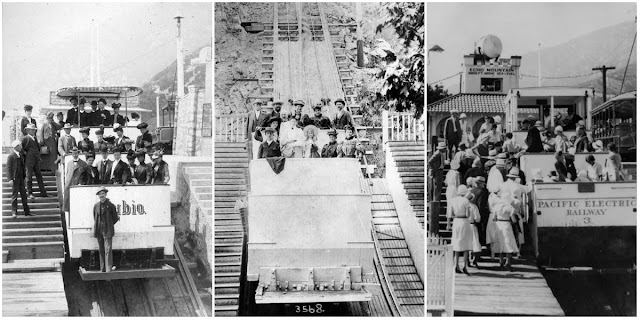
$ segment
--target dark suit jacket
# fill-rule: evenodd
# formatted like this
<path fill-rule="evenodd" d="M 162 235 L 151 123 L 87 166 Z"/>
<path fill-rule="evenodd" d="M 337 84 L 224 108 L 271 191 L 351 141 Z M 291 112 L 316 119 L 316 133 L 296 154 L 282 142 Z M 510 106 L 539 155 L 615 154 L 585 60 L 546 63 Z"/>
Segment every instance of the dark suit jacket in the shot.
<path fill-rule="evenodd" d="M 97 183 L 93 183 L 98 184 L 104 185 L 105 184 L 109 184 L 110 182 L 111 169 L 114 161 L 109 160 L 108 159 L 104 165 L 102 160 L 99 160 L 96 166 L 99 174 Z"/>
<path fill-rule="evenodd" d="M 124 184 L 128 181 L 129 181 L 130 172 L 128 164 L 121 160 L 117 164 L 114 170 L 113 171 L 113 179 L 109 180 L 111 184 Z"/>
<path fill-rule="evenodd" d="M 277 141 L 273 141 L 270 145 L 265 140 L 262 144 L 261 142 L 258 153 L 258 158 L 278 157 L 281 156 L 280 146 L 278 142 Z"/>
<path fill-rule="evenodd" d="M 67 123 L 69 123 L 73 125 L 77 125 L 78 123 L 79 116 L 78 115 L 78 109 L 76 108 L 72 108 L 68 110 L 67 113 L 65 121 Z"/>
<path fill-rule="evenodd" d="M 24 161 L 24 156 L 18 157 L 15 152 L 11 151 L 12 152 L 8 155 L 6 167 L 6 176 L 7 180 L 22 180 L 26 177 Z"/>
<path fill-rule="evenodd" d="M 153 173 L 153 169 L 151 164 L 143 163 L 145 164 L 140 164 L 136 166 L 135 171 L 134 177 L 138 180 L 138 184 L 150 184 L 152 180 Z"/>
<path fill-rule="evenodd" d="M 458 143 L 461 141 L 462 135 L 462 129 L 460 125 L 460 122 L 458 118 L 453 118 L 456 120 L 454 120 L 450 117 L 445 120 L 444 128 L 445 138 L 449 141 L 456 143 L 456 148 Z"/>
<path fill-rule="evenodd" d="M 128 137 L 123 135 L 122 139 L 120 141 L 116 136 L 115 145 L 116 147 L 120 149 L 121 152 L 125 152 L 125 145 L 124 141 L 130 138 Z"/>
<path fill-rule="evenodd" d="M 34 123 L 32 124 L 37 125 L 36 120 L 33 118 L 31 118 L 31 122 L 28 121 L 27 117 L 23 117 L 21 120 L 21 133 L 22 131 L 23 135 L 27 135 L 26 128 L 25 130 L 26 126 L 30 123 Z"/>
<path fill-rule="evenodd" d="M 92 185 L 96 185 L 100 184 L 99 181 L 99 172 L 97 168 L 92 166 L 89 168 L 91 174 L 87 177 L 89 178 L 88 184 Z"/>
<path fill-rule="evenodd" d="M 525 142 L 526 143 L 528 147 L 526 151 L 527 152 L 537 153 L 545 151 L 544 150 L 543 145 L 539 129 L 536 127 L 533 127 L 529 128 L 527 136 Z"/>
<path fill-rule="evenodd" d="M 126 117 L 120 114 L 116 115 L 111 115 L 111 123 L 108 125 L 112 125 L 116 123 L 120 124 L 121 126 L 125 126 L 129 119 Z"/>
<path fill-rule="evenodd" d="M 119 221 L 119 217 L 116 211 L 115 205 L 111 203 L 109 199 L 106 199 L 104 203 L 98 202 L 94 205 L 93 213 L 94 217 L 94 224 L 93 228 L 92 233 L 97 237 L 101 236 L 105 238 L 111 238 L 115 235 L 114 229 L 114 225 Z M 100 230 L 100 222 L 104 222 L 104 230 Z"/>
<path fill-rule="evenodd" d="M 78 149 L 82 152 L 95 151 L 94 147 L 94 143 L 88 138 L 87 139 L 81 140 L 78 144 Z"/>
<path fill-rule="evenodd" d="M 98 109 L 95 114 L 94 116 L 94 120 L 95 126 L 101 126 L 99 125 L 107 126 L 111 125 L 110 120 L 111 122 L 111 113 L 107 110 L 100 110 Z M 106 116 L 103 119 L 102 115 Z"/>
<path fill-rule="evenodd" d="M 23 147 L 22 153 L 25 157 L 25 163 L 27 167 L 34 165 L 39 160 L 40 156 L 40 149 L 39 144 L 35 140 L 35 136 L 33 140 L 29 136 L 25 136 L 22 140 L 22 149 Z"/>
<path fill-rule="evenodd" d="M 561 182 L 565 182 L 567 177 L 568 172 L 567 168 L 564 163 L 557 161 L 556 160 L 555 167 L 556 171 L 558 175 L 558 181 Z"/>

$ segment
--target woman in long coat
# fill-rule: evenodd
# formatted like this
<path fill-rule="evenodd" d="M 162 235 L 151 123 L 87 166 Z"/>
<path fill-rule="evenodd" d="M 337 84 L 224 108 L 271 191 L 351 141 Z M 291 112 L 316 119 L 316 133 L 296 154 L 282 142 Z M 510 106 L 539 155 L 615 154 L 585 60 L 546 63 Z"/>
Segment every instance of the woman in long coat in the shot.
<path fill-rule="evenodd" d="M 478 261 L 480 260 L 480 256 L 482 252 L 482 248 L 480 243 L 480 239 L 478 226 L 480 225 L 481 218 L 477 204 L 476 206 L 477 200 L 472 192 L 468 192 L 465 196 L 470 202 L 469 207 L 469 223 L 471 226 L 473 238 L 473 247 L 471 251 L 473 258 L 472 262 L 474 267 L 478 268 Z"/>
<path fill-rule="evenodd" d="M 46 118 L 41 127 L 37 132 L 37 138 L 41 148 L 45 145 L 48 150 L 48 154 L 41 154 L 41 159 L 40 168 L 44 170 L 53 170 L 57 169 L 55 162 L 58 157 L 58 151 L 57 134 L 58 130 L 63 129 L 53 119 L 54 113 L 50 111 L 47 113 Z"/>
<path fill-rule="evenodd" d="M 462 185 L 458 187 L 458 196 L 452 199 L 447 199 L 447 229 L 452 231 L 452 244 L 454 253 L 455 265 L 455 269 L 456 273 L 461 273 L 459 266 L 459 262 L 460 254 L 463 253 L 464 267 L 462 271 L 463 272 L 468 275 L 468 255 L 469 251 L 473 250 L 473 232 L 470 224 L 469 223 L 469 201 L 465 196 L 468 192 L 467 186 Z"/>

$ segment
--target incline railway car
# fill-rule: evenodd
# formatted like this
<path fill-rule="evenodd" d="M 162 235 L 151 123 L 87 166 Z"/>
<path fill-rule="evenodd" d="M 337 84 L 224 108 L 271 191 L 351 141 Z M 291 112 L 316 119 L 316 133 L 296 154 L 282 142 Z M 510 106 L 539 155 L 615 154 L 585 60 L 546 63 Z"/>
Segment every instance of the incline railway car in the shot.
<path fill-rule="evenodd" d="M 248 293 L 252 296 L 250 300 L 258 305 L 291 304 L 304 304 L 304 308 L 315 308 L 322 303 L 371 301 L 371 294 L 367 289 L 367 285 L 373 285 L 375 251 L 371 233 L 371 195 L 363 192 L 360 186 L 361 173 L 359 160 L 351 158 L 317 159 L 287 158 L 282 172 L 275 174 L 266 159 L 253 160 L 250 164 L 251 193 L 248 198 L 248 258 L 247 269 Z"/>
<path fill-rule="evenodd" d="M 534 212 L 530 224 L 533 229 L 534 247 L 539 262 L 548 266 L 561 267 L 584 266 L 606 268 L 634 267 L 636 262 L 637 190 L 636 181 L 627 181 L 623 182 L 570 182 L 534 183 L 530 202 Z"/>
<path fill-rule="evenodd" d="M 79 271 L 83 280 L 98 280 L 161 277 L 175 275 L 175 268 L 170 265 L 175 263 L 173 247 L 175 228 L 171 223 L 170 198 L 170 185 L 107 185 L 108 192 L 107 196 L 115 206 L 120 219 L 115 225 L 115 233 L 112 244 L 113 260 L 116 270 L 108 273 L 101 272 L 97 241 L 92 232 L 94 224 L 93 207 L 99 200 L 95 193 L 101 187 L 97 185 L 81 186 L 71 186 L 70 191 L 70 210 L 66 218 L 66 228 L 70 258 L 79 263 Z"/>

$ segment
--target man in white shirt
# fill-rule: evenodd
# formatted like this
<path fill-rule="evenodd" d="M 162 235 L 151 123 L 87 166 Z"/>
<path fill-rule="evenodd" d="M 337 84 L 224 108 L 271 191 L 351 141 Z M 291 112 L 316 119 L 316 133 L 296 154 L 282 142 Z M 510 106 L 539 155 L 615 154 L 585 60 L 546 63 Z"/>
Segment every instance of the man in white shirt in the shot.
<path fill-rule="evenodd" d="M 595 161 L 595 157 L 592 155 L 588 155 L 586 159 L 586 161 L 589 165 L 587 169 L 587 178 L 591 181 L 602 181 L 603 175 L 603 171 L 602 166 Z"/>

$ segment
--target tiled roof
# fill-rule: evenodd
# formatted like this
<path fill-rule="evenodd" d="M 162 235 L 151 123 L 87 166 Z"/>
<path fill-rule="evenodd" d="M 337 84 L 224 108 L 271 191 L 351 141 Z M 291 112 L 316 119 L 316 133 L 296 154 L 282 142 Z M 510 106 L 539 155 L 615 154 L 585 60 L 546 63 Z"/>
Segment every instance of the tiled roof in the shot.
<path fill-rule="evenodd" d="M 427 105 L 427 112 L 448 112 L 452 109 L 456 109 L 460 112 L 469 113 L 504 113 L 504 100 L 507 94 L 468 94 L 460 93 Z"/>

